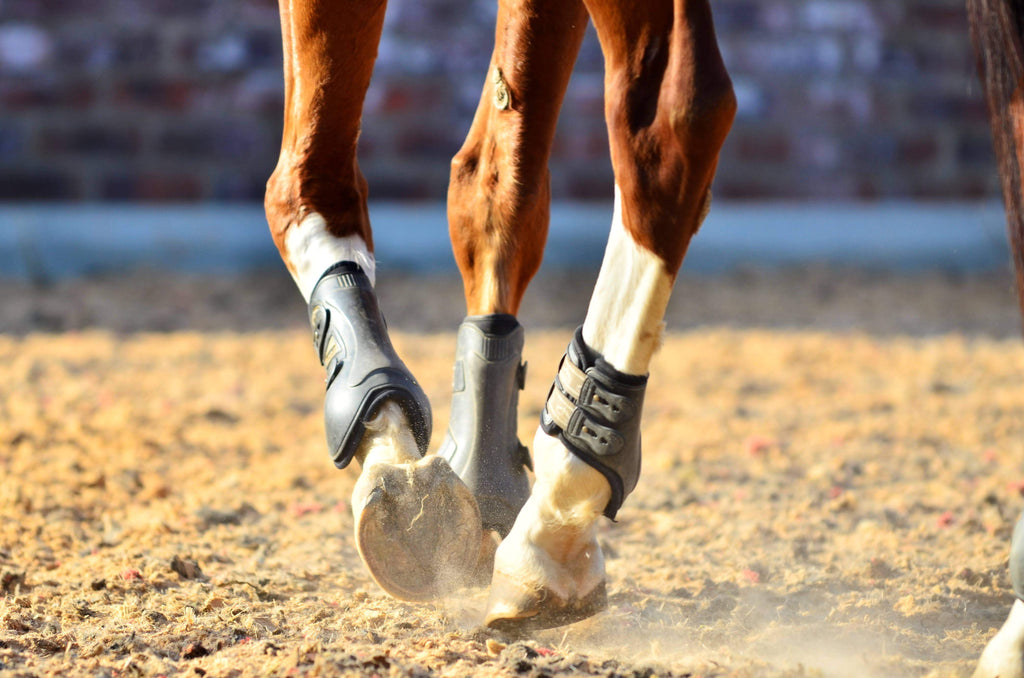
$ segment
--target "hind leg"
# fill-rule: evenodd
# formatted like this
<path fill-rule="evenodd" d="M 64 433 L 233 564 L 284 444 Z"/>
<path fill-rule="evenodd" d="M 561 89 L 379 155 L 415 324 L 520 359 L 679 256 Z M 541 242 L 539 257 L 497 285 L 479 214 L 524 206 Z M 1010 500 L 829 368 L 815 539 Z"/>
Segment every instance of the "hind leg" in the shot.
<path fill-rule="evenodd" d="M 525 368 L 521 363 L 524 331 L 515 318 L 526 286 L 540 265 L 548 225 L 549 181 L 547 163 L 560 106 L 586 25 L 586 13 L 579 0 L 500 0 L 494 51 L 482 96 L 468 137 L 452 163 L 448 208 L 453 251 L 464 281 L 467 315 L 458 333 L 451 420 L 440 452 L 472 489 L 479 504 L 484 528 L 505 536 L 529 492 L 525 467 L 530 463 L 527 451 L 518 443 L 516 411 Z"/>
<path fill-rule="evenodd" d="M 462 582 L 477 566 L 481 541 L 478 510 L 470 492 L 441 458 L 424 456 L 430 436 L 431 414 L 426 396 L 392 347 L 374 294 L 375 260 L 366 203 L 367 187 L 355 157 L 362 106 L 371 75 L 386 6 L 383 0 L 338 3 L 325 0 L 280 0 L 285 73 L 285 123 L 279 162 L 267 185 L 265 208 L 273 239 L 309 306 L 315 349 L 328 374 L 324 416 L 329 451 L 339 468 L 355 459 L 363 466 L 353 496 L 357 545 L 372 575 L 385 590 L 400 598 L 423 599 L 437 595 Z"/>
<path fill-rule="evenodd" d="M 648 366 L 659 340 L 665 307 L 683 256 L 707 209 L 718 152 L 732 122 L 735 106 L 731 85 L 717 48 L 708 0 L 653 0 L 644 4 L 614 0 L 586 0 L 606 59 L 606 112 L 616 184 L 616 206 L 609 242 L 585 321 L 567 351 L 533 443 L 536 482 L 508 537 L 498 547 L 486 622 L 493 627 L 515 630 L 563 625 L 591 615 L 605 606 L 604 559 L 596 539 L 596 525 L 602 513 L 612 518 L 639 475 L 639 423 Z"/>

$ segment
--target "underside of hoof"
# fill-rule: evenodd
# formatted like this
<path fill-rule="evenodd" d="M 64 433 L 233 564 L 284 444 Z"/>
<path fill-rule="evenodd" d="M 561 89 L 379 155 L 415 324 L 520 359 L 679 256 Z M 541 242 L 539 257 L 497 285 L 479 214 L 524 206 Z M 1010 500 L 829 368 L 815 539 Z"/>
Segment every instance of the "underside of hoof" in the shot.
<path fill-rule="evenodd" d="M 397 598 L 412 601 L 428 600 L 447 594 L 471 582 L 477 572 L 483 540 L 478 509 L 473 495 L 442 458 L 428 456 L 413 463 L 394 464 L 380 463 L 365 467 L 353 494 L 357 548 L 372 577 L 387 592 Z"/>
<path fill-rule="evenodd" d="M 485 625 L 501 632 L 515 635 L 572 624 L 597 614 L 607 608 L 607 596 L 605 582 L 601 582 L 585 595 L 564 597 L 547 588 L 528 588 L 511 577 L 496 572 L 493 579 Z"/>

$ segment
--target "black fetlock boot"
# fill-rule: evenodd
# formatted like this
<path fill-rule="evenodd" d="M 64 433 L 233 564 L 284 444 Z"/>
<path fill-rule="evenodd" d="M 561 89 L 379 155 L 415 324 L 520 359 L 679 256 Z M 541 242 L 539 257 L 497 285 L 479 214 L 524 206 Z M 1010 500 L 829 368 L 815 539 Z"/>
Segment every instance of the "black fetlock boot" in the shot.
<path fill-rule="evenodd" d="M 563 358 L 541 415 L 541 428 L 549 435 L 556 436 L 571 453 L 604 475 L 611 487 L 611 497 L 603 513 L 613 521 L 626 496 L 635 488 L 640 474 L 641 456 L 640 422 L 648 377 L 622 373 L 609 364 L 601 354 L 587 346 L 583 339 L 583 326 L 576 330 Z"/>

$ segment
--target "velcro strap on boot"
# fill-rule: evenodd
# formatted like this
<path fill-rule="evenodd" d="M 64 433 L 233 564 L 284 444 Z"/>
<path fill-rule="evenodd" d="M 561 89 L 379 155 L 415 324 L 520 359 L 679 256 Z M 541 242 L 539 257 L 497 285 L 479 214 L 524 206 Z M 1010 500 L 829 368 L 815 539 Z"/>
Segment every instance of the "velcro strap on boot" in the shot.
<path fill-rule="evenodd" d="M 611 498 L 603 513 L 613 519 L 625 498 L 634 488 L 639 477 L 641 456 L 640 439 L 640 422 L 647 377 L 626 374 L 614 369 L 600 354 L 585 345 L 581 326 L 576 331 L 563 358 L 541 415 L 541 426 L 547 434 L 556 436 L 576 456 L 603 474 L 611 485 Z"/>

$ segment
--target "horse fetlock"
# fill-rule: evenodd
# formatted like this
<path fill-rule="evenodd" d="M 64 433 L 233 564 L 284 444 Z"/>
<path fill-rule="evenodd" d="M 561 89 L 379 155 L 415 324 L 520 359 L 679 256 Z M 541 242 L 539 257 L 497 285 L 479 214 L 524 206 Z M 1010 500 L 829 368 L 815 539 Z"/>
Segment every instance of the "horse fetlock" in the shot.
<path fill-rule="evenodd" d="M 354 457 L 364 469 L 375 464 L 385 463 L 390 464 L 415 462 L 422 457 L 405 414 L 399 405 L 391 400 L 386 400 L 372 417 L 365 422 L 365 434 L 356 451 Z"/>
<path fill-rule="evenodd" d="M 512 531 L 497 549 L 485 621 L 486 625 L 505 631 L 524 631 L 564 625 L 592 616 L 606 607 L 604 558 L 596 538 L 595 523 L 601 511 L 566 511 L 565 503 L 554 499 L 544 488 L 534 487 L 534 493 L 521 512 Z M 589 525 L 582 519 L 589 514 Z M 568 517 L 571 522 L 560 522 Z"/>
<path fill-rule="evenodd" d="M 609 484 L 603 475 L 574 456 L 557 439 L 539 430 L 534 442 L 535 465 L 537 476 L 530 498 L 520 512 L 510 533 L 497 549 L 485 624 L 495 628 L 510 631 L 546 628 L 572 623 L 597 613 L 606 607 L 604 558 L 596 536 L 596 526 L 610 495 Z"/>
<path fill-rule="evenodd" d="M 524 569 L 535 573 L 544 572 L 557 577 L 545 576 L 545 583 L 558 589 L 564 585 L 570 589 L 593 583 L 594 575 L 603 580 L 603 560 L 596 536 L 596 527 L 611 493 L 608 482 L 602 474 L 580 460 L 555 438 L 538 429 L 534 440 L 536 479 L 529 499 L 520 512 L 509 535 L 499 548 L 495 568 L 514 568 L 519 559 L 524 559 Z"/>
<path fill-rule="evenodd" d="M 605 476 L 573 454 L 557 437 L 547 434 L 539 426 L 533 442 L 535 478 L 531 499 L 539 520 L 534 524 L 538 530 L 553 526 L 561 533 L 569 532 L 571 528 L 576 531 L 585 531 L 596 523 L 611 495 L 611 488 Z"/>

